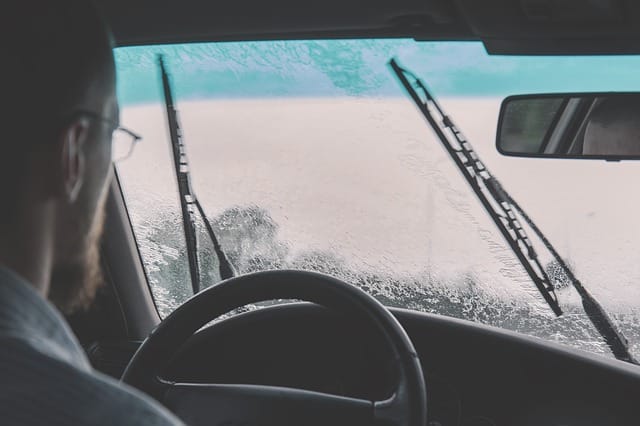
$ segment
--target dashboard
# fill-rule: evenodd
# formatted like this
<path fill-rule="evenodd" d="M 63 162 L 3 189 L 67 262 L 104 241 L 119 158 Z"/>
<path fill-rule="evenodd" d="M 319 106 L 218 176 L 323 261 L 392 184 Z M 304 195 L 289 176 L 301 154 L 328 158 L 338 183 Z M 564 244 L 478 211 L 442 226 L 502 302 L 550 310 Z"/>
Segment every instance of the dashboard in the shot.
<path fill-rule="evenodd" d="M 427 386 L 430 426 L 553 425 L 562 426 L 640 425 L 640 368 L 615 360 L 580 352 L 537 339 L 461 320 L 404 310 L 391 309 L 409 334 L 420 356 Z M 265 308 L 235 316 L 205 328 L 194 335 L 174 358 L 161 376 L 178 382 L 258 384 L 291 387 L 379 401 L 390 395 L 393 380 L 388 351 L 367 326 L 307 302 Z"/>

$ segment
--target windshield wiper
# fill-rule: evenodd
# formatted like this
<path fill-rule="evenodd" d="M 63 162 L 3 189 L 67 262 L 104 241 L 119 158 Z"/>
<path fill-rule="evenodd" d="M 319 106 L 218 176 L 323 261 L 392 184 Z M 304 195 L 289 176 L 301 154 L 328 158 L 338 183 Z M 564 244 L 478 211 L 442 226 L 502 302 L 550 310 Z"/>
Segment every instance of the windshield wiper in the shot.
<path fill-rule="evenodd" d="M 189 167 L 181 131 L 179 125 L 177 112 L 174 103 L 172 90 L 162 55 L 158 55 L 158 62 L 162 78 L 164 97 L 170 134 L 170 139 L 176 175 L 179 193 L 190 275 L 193 293 L 198 293 L 201 289 L 201 281 L 198 257 L 198 245 L 195 220 L 196 220 L 196 211 L 201 216 L 219 262 L 219 271 L 221 279 L 225 280 L 236 275 L 235 269 L 225 254 L 203 209 L 192 188 Z"/>
<path fill-rule="evenodd" d="M 608 315 L 604 309 L 584 287 L 546 237 L 531 219 L 506 191 L 499 182 L 488 170 L 470 144 L 443 110 L 421 80 L 409 71 L 400 67 L 393 58 L 389 65 L 426 119 L 440 141 L 506 240 L 512 250 L 554 313 L 558 316 L 562 315 L 555 289 L 546 271 L 542 266 L 534 248 L 515 212 L 523 218 L 543 243 L 560 266 L 580 296 L 585 313 L 607 344 L 616 358 L 634 364 L 639 364 L 630 353 L 627 340 Z"/>

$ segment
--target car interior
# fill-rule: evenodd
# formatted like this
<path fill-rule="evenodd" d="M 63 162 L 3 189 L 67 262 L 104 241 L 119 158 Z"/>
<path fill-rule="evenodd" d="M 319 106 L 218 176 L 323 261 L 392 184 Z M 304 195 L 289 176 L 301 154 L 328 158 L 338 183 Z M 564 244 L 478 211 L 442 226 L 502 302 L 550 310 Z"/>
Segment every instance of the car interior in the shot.
<path fill-rule="evenodd" d="M 449 426 L 530 425 L 637 425 L 640 421 L 640 367 L 478 323 L 391 307 L 383 309 L 339 280 L 291 270 L 240 277 L 213 287 L 188 301 L 163 322 L 155 305 L 117 175 L 110 188 L 101 258 L 106 281 L 91 309 L 67 318 L 96 370 L 133 385 L 161 401 L 188 424 L 380 424 Z M 289 0 L 218 2 L 207 0 L 98 0 L 120 47 L 189 42 L 374 38 L 409 38 L 421 41 L 480 40 L 491 55 L 640 55 L 640 3 L 630 0 L 396 0 L 297 2 Z M 293 299 L 301 301 L 238 314 L 204 327 L 221 315 L 250 303 L 271 299 Z M 151 332 L 147 345 L 134 357 Z"/>

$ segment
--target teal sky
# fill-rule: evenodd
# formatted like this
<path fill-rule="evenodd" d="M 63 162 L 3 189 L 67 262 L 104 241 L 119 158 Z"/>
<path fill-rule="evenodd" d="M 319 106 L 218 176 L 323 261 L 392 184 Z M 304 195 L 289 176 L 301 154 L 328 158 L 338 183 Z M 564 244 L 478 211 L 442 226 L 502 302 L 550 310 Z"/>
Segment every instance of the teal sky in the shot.
<path fill-rule="evenodd" d="M 572 91 L 640 91 L 640 56 L 562 57 L 489 56 L 480 42 L 420 42 L 404 39 L 382 40 L 277 41 L 271 42 L 211 43 L 119 48 L 115 52 L 119 80 L 118 95 L 123 106 L 161 101 L 161 88 L 156 58 L 158 54 L 164 54 L 178 100 L 241 98 L 343 96 L 375 97 L 404 96 L 387 65 L 390 58 L 396 57 L 402 65 L 412 70 L 422 78 L 438 96 L 474 97 L 479 96 L 506 96 L 511 94 Z"/>

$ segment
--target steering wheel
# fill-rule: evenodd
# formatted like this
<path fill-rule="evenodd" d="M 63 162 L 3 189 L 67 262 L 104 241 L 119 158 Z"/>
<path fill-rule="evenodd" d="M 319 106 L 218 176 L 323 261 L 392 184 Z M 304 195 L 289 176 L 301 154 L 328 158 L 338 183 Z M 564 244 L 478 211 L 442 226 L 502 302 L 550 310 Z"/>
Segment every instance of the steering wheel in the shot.
<path fill-rule="evenodd" d="M 233 278 L 208 288 L 191 298 L 163 320 L 142 344 L 129 363 L 122 377 L 123 381 L 154 397 L 190 425 L 290 425 L 294 426 L 363 425 L 425 426 L 427 409 L 426 388 L 418 356 L 407 334 L 394 316 L 378 301 L 358 288 L 330 276 L 307 271 L 281 270 L 254 273 Z M 395 376 L 394 392 L 387 400 L 371 401 L 290 388 L 256 385 L 176 383 L 160 377 L 161 373 L 188 338 L 211 321 L 244 305 L 276 299 L 295 299 L 311 302 L 361 320 L 375 329 L 390 350 Z"/>

